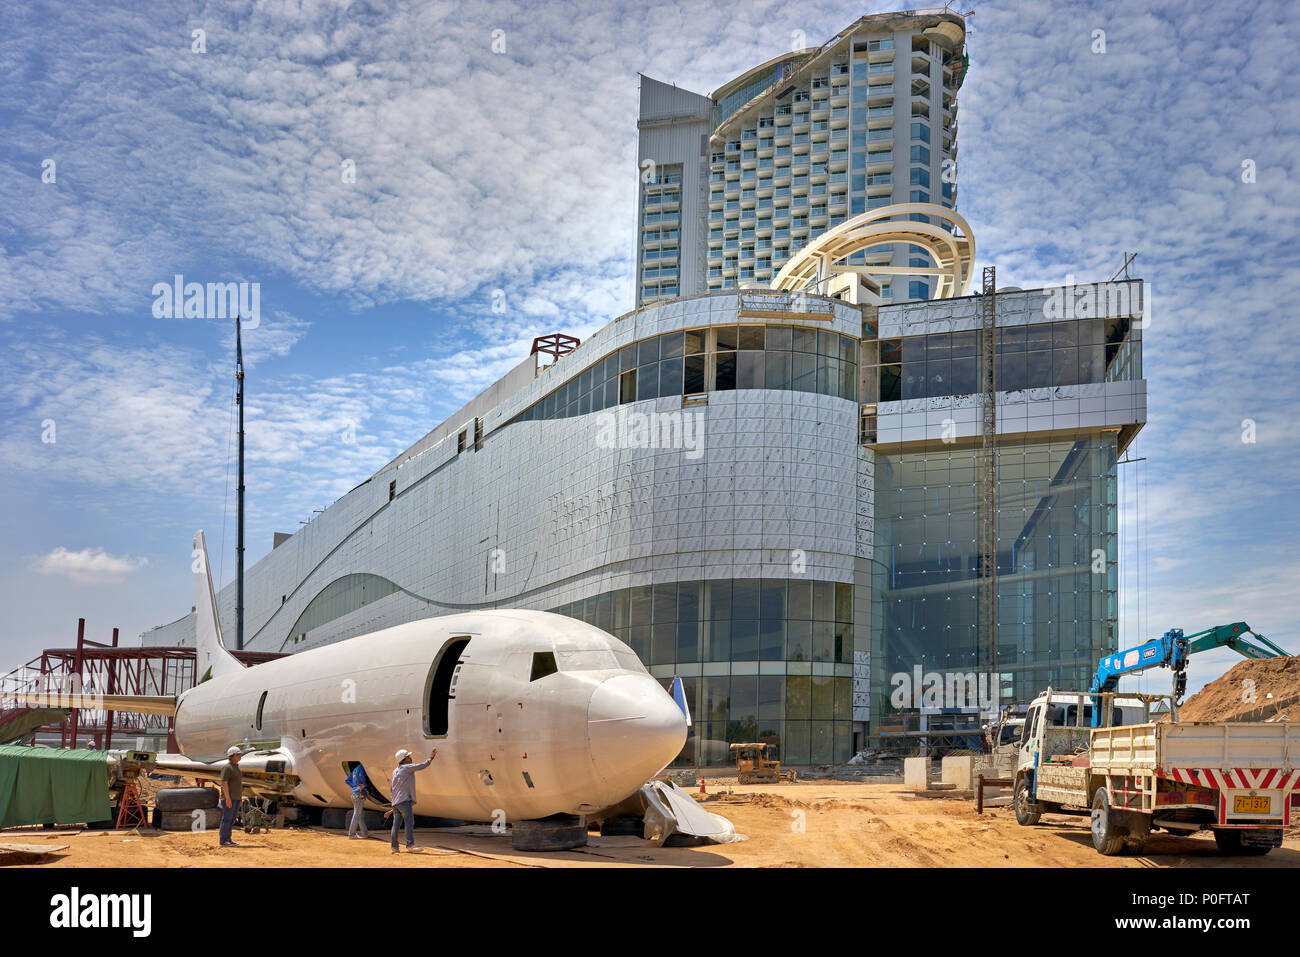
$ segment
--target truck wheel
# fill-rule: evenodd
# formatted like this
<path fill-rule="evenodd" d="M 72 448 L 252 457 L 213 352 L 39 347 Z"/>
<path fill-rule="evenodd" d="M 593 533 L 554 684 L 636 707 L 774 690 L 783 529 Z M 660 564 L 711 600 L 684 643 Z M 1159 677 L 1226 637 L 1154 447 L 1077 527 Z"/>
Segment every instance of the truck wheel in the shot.
<path fill-rule="evenodd" d="M 1041 817 L 1041 813 L 1032 809 L 1027 777 L 1021 777 L 1016 783 L 1013 796 L 1013 802 L 1017 823 L 1023 826 L 1032 826 L 1038 823 Z"/>
<path fill-rule="evenodd" d="M 1100 788 L 1094 797 L 1091 814 L 1091 831 L 1093 847 L 1103 856 L 1116 856 L 1122 852 L 1125 843 L 1123 834 L 1118 831 L 1115 821 L 1115 815 L 1111 807 L 1105 788 Z"/>
<path fill-rule="evenodd" d="M 1243 845 L 1240 831 L 1234 830 L 1214 829 L 1214 837 L 1220 853 L 1227 855 L 1261 856 L 1266 854 L 1273 848 Z"/>

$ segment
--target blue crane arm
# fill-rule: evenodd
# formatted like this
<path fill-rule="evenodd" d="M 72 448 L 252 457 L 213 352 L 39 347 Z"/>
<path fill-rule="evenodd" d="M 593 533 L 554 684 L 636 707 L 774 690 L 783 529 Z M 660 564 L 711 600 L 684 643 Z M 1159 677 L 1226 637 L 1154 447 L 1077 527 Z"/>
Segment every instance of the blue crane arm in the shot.
<path fill-rule="evenodd" d="M 1094 693 L 1108 693 L 1114 691 L 1120 677 L 1141 672 L 1153 667 L 1169 667 L 1178 672 L 1184 670 L 1189 652 L 1188 643 L 1181 629 L 1172 629 L 1160 638 L 1150 640 L 1138 646 L 1103 657 L 1100 661 L 1090 689 Z"/>
<path fill-rule="evenodd" d="M 1103 657 L 1100 661 L 1090 689 L 1093 694 L 1114 692 L 1121 676 L 1139 673 L 1153 667 L 1168 667 L 1174 671 L 1174 701 L 1180 704 L 1186 685 L 1186 669 L 1190 655 L 1227 646 L 1247 658 L 1289 657 L 1289 654 L 1241 621 L 1232 624 L 1217 626 L 1186 636 L 1181 629 L 1171 629 L 1160 638 L 1150 640 L 1138 646 Z M 1100 698 L 1093 698 L 1093 727 L 1100 727 L 1102 707 Z"/>

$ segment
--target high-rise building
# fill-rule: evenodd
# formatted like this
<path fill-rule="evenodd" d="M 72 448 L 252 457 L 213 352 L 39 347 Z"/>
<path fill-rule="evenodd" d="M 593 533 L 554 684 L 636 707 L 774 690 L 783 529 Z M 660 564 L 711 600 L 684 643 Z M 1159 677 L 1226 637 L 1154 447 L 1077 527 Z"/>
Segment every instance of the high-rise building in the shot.
<path fill-rule="evenodd" d="M 796 50 L 752 68 L 706 96 L 641 76 L 636 304 L 771 281 L 790 256 L 828 229 L 870 209 L 906 203 L 956 204 L 957 94 L 965 75 L 963 16 L 939 10 L 866 15 L 819 47 Z M 892 277 L 880 290 L 883 302 L 931 298 L 933 291 L 925 250 L 898 244 L 862 254 L 852 265 L 917 268 L 916 275 Z"/>

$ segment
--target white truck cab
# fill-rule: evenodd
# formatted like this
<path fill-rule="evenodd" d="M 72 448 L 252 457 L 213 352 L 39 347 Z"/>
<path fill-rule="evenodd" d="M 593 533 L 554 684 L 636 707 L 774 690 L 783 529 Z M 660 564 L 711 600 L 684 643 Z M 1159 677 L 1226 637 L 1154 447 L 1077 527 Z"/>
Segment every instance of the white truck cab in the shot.
<path fill-rule="evenodd" d="M 1300 774 L 1291 757 L 1300 754 L 1300 726 L 1289 722 L 1261 723 L 1177 722 L 1176 705 L 1169 720 L 1151 721 L 1151 704 L 1168 696 L 1056 691 L 1049 689 L 1030 703 L 1015 770 L 1013 802 L 1018 823 L 1027 827 L 1038 823 L 1042 813 L 1090 814 L 1093 845 L 1104 856 L 1143 848 L 1153 827 L 1184 834 L 1211 827 L 1223 853 L 1262 854 L 1281 844 L 1283 828 L 1290 824 L 1291 796 Z M 1093 706 L 1104 709 L 1099 727 L 1091 727 Z"/>

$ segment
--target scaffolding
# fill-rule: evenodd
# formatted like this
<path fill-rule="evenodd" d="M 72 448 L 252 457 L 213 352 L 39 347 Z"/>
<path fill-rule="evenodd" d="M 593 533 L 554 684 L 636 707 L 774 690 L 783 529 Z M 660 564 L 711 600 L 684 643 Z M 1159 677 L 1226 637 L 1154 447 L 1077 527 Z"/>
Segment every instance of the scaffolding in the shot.
<path fill-rule="evenodd" d="M 978 655 L 979 671 L 987 676 L 996 673 L 998 600 L 997 585 L 997 482 L 996 349 L 996 266 L 986 266 L 983 270 L 983 286 L 979 304 L 979 372 L 981 399 L 981 437 L 977 479 L 979 491 L 977 524 L 979 565 L 978 598 Z"/>
<path fill-rule="evenodd" d="M 166 737 L 168 750 L 177 750 L 173 718 L 82 708 L 53 709 L 24 705 L 13 696 L 17 694 L 53 694 L 175 696 L 195 685 L 195 652 L 193 648 L 158 646 L 119 647 L 119 630 L 114 627 L 110 645 L 85 638 L 85 618 L 79 620 L 75 647 L 46 649 L 30 661 L 0 677 L 0 740 L 58 735 L 61 746 L 74 748 L 88 740 L 104 750 L 112 747 L 113 735 Z M 283 657 L 276 653 L 237 651 L 232 654 L 247 666 Z"/>

